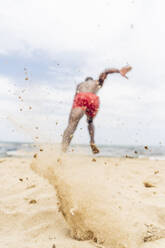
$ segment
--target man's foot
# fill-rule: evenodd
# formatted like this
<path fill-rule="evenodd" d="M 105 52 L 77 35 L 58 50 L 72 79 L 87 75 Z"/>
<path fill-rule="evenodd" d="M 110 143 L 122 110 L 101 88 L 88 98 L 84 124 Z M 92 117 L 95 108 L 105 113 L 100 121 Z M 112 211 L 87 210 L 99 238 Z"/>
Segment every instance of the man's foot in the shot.
<path fill-rule="evenodd" d="M 93 153 L 96 154 L 100 152 L 96 145 L 94 143 L 90 143 L 91 148 Z"/>

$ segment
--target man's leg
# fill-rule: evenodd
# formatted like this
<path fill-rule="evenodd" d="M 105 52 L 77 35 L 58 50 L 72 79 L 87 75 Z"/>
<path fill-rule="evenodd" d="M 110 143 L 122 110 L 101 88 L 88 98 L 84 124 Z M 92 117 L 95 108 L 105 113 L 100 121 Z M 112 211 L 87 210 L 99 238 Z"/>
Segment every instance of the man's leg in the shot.
<path fill-rule="evenodd" d="M 94 128 L 93 119 L 92 117 L 87 117 L 88 127 L 88 129 L 90 137 L 90 144 L 92 151 L 92 152 L 96 154 L 97 153 L 99 153 L 99 150 L 95 144 L 94 137 L 94 130 L 95 132 Z"/>
<path fill-rule="evenodd" d="M 67 127 L 65 131 L 64 131 L 62 143 L 62 149 L 65 153 L 66 152 L 68 147 L 70 143 L 77 126 L 79 121 L 82 117 L 84 115 L 84 111 L 80 108 L 73 108 L 71 111 L 69 118 L 68 126 Z"/>

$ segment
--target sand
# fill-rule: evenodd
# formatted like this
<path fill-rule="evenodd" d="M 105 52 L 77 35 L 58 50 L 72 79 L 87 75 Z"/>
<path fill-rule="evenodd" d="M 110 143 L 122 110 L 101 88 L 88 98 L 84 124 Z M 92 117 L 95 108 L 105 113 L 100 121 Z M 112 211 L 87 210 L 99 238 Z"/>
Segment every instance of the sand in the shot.
<path fill-rule="evenodd" d="M 26 248 L 89 248 L 95 247 L 120 248 L 165 248 L 165 161 L 152 161 L 148 159 L 112 158 L 87 156 L 69 155 L 62 156 L 54 150 L 44 149 L 44 151 L 39 151 L 34 158 L 0 158 L 0 165 L 1 185 L 0 196 L 0 247 L 7 248 L 13 248 L 17 247 Z"/>

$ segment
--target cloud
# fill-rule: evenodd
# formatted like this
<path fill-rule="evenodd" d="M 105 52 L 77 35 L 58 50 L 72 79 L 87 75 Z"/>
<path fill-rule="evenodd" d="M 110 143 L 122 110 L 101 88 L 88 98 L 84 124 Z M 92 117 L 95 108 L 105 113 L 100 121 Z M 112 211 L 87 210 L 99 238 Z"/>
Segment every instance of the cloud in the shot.
<path fill-rule="evenodd" d="M 95 0 L 95 4 L 86 0 L 82 2 L 74 0 L 67 2 L 63 0 L 59 1 L 48 0 L 46 3 L 44 0 L 28 1 L 23 0 L 21 1 L 15 0 L 11 8 L 11 0 L 6 0 L 1 7 L 1 20 L 0 29 L 4 34 L 1 40 L 1 48 L 7 51 L 21 51 L 26 54 L 31 53 L 35 50 L 41 49 L 48 52 L 50 56 L 58 51 L 60 52 L 75 51 L 93 52 L 97 52 L 98 56 L 102 54 L 109 56 L 113 59 L 118 59 L 119 55 L 123 59 L 129 59 L 130 55 L 128 51 L 132 52 L 135 48 L 141 55 L 145 50 L 145 53 L 156 46 L 155 42 L 161 33 L 162 39 L 158 41 L 163 45 L 164 37 L 162 31 L 164 17 L 162 9 L 165 5 L 160 0 L 156 2 L 152 0 L 148 9 L 148 4 L 144 4 L 142 0 L 134 3 L 131 0 L 121 1 L 110 0 L 104 1 Z M 132 23 L 134 28 L 130 27 Z"/>
<path fill-rule="evenodd" d="M 21 1 L 15 0 L 11 7 L 11 1 L 7 0 L 2 4 L 0 12 L 1 17 L 0 32 L 3 34 L 0 41 L 1 52 L 11 54 L 15 52 L 19 55 L 26 57 L 38 57 L 41 52 L 51 59 L 59 59 L 67 61 L 75 65 L 75 61 L 83 74 L 80 75 L 89 74 L 96 76 L 104 67 L 115 66 L 119 67 L 128 62 L 134 67 L 134 78 L 136 78 L 136 83 L 142 83 L 143 79 L 146 84 L 156 80 L 160 73 L 164 78 L 163 67 L 164 57 L 162 52 L 164 48 L 165 36 L 163 32 L 164 15 L 163 10 L 165 6 L 164 2 L 160 0 L 156 1 L 151 0 L 149 6 L 147 1 L 144 5 L 143 0 L 137 1 L 132 1 L 128 0 L 124 1 L 118 1 L 112 0 L 102 1 L 96 0 L 94 4 L 86 0 L 82 2 L 73 0 L 67 2 L 63 0 L 59 1 L 48 0 L 46 2 L 42 0 L 30 1 Z M 74 72 L 75 77 L 79 74 L 77 68 Z M 72 67 L 68 66 L 69 73 L 72 73 Z M 143 75 L 142 79 L 139 75 Z"/>
<path fill-rule="evenodd" d="M 127 12 L 130 7 L 129 0 L 126 5 L 120 2 L 120 9 L 115 1 L 111 1 L 111 4 L 107 3 L 101 3 L 100 1 L 96 0 L 94 6 L 93 3 L 86 0 L 81 3 L 74 0 L 67 2 L 63 0 L 59 2 L 50 0 L 46 2 L 42 0 L 40 1 L 20 1 L 16 0 L 11 9 L 11 1 L 8 0 L 3 3 L 1 10 L 1 16 L 3 20 L 1 24 L 1 29 L 5 30 L 6 36 L 3 37 L 2 44 L 8 49 L 14 49 L 20 50 L 20 44 L 26 44 L 36 49 L 41 48 L 46 50 L 50 48 L 50 50 L 75 50 L 79 49 L 87 50 L 93 46 L 92 42 L 99 41 L 107 35 L 106 29 L 111 28 L 112 32 L 117 29 L 120 30 L 121 26 L 126 22 L 128 18 L 127 15 L 120 15 L 124 8 Z M 9 40 L 5 39 L 9 34 L 13 36 L 14 43 L 12 45 Z M 118 18 L 119 14 L 123 24 L 119 22 Z M 67 44 L 67 49 L 64 48 Z M 91 46 L 87 48 L 89 44 Z"/>
<path fill-rule="evenodd" d="M 18 140 L 20 131 L 26 135 L 24 136 L 29 136 L 30 140 L 35 140 L 35 138 L 39 136 L 39 141 L 50 142 L 56 141 L 60 139 L 64 128 L 63 122 L 64 118 L 68 114 L 72 102 L 74 89 L 70 90 L 70 92 L 48 86 L 47 82 L 43 82 L 38 88 L 38 83 L 34 84 L 22 85 L 17 84 L 13 79 L 9 79 L 1 76 L 0 79 L 1 90 L 0 95 L 1 102 L 0 109 L 0 118 L 4 122 L 0 124 L 3 126 L 3 134 L 0 138 L 4 137 L 4 133 L 6 133 L 6 138 L 9 131 L 8 127 L 12 125 L 13 127 L 9 130 L 16 128 L 18 135 Z M 7 123 L 7 128 L 4 127 L 4 123 Z"/>

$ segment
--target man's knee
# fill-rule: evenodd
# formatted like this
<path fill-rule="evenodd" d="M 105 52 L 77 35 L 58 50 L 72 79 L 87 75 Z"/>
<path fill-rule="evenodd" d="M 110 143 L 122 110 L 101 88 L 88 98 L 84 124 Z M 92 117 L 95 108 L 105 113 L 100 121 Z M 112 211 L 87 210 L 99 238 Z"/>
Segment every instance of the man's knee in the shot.
<path fill-rule="evenodd" d="M 89 124 L 93 123 L 93 118 L 92 117 L 88 117 L 87 120 L 88 125 Z"/>
<path fill-rule="evenodd" d="M 69 123 L 74 124 L 78 124 L 78 123 L 80 120 L 82 116 L 80 115 L 78 115 L 74 114 L 76 115 L 71 115 L 69 121 Z"/>

